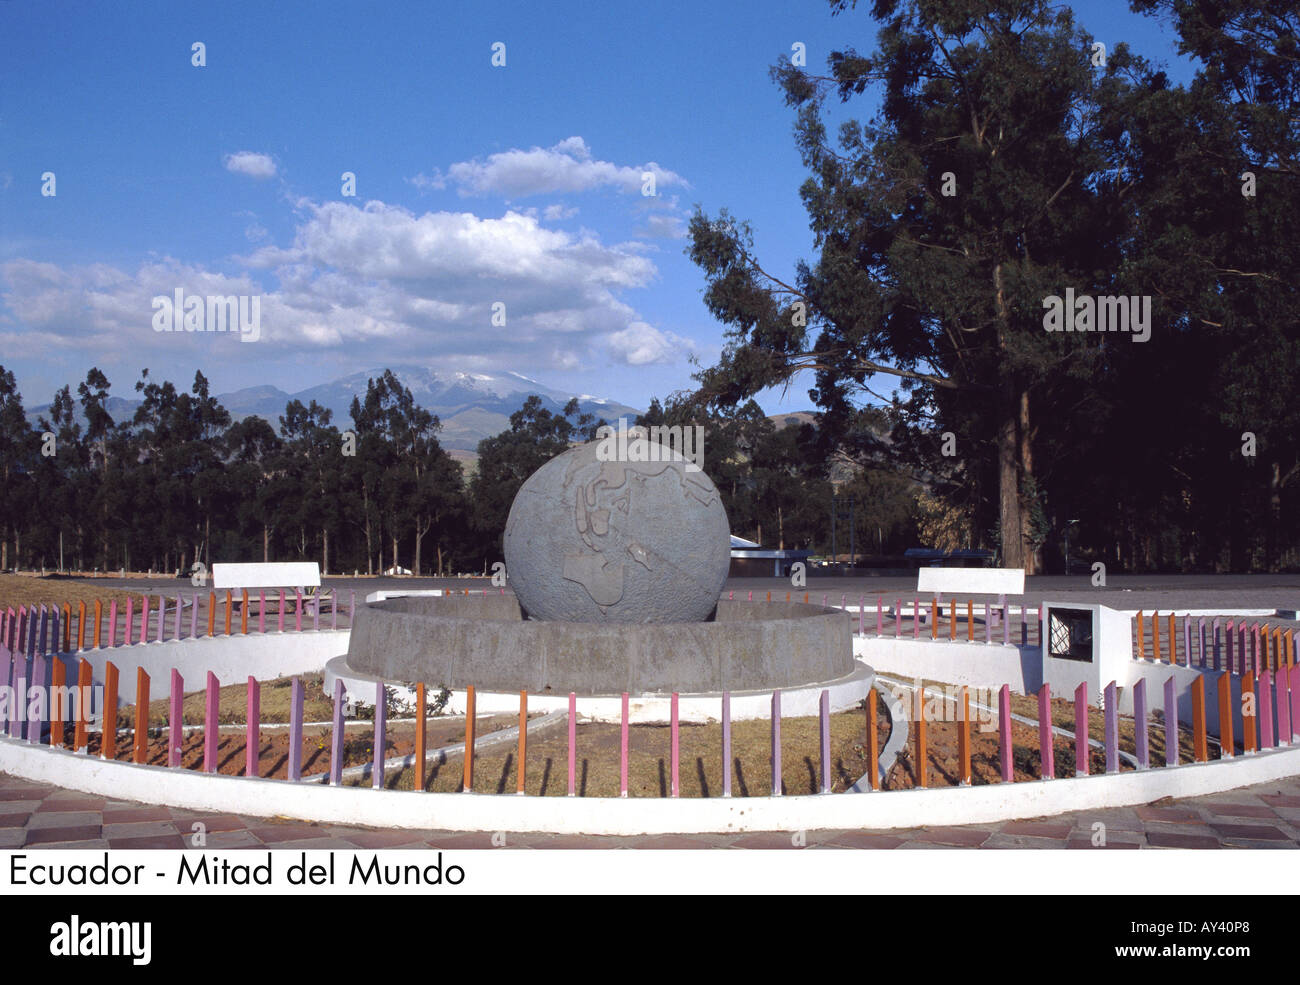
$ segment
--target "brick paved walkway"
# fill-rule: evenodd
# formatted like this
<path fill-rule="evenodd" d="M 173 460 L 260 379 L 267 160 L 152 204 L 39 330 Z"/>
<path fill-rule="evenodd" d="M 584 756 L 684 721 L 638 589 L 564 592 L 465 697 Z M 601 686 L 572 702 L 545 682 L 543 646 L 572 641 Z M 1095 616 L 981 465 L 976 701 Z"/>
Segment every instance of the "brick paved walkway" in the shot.
<path fill-rule="evenodd" d="M 0 848 L 135 849 L 188 847 L 183 839 L 198 821 L 206 827 L 206 848 L 310 848 L 314 849 L 463 848 L 793 848 L 795 839 L 787 832 L 718 835 L 685 835 L 628 837 L 553 835 L 544 833 L 506 834 L 504 846 L 494 846 L 492 835 L 418 830 L 378 830 L 200 812 L 103 799 L 0 774 Z M 806 848 L 1093 848 L 1094 824 L 1103 823 L 1107 848 L 1300 848 L 1300 776 L 1203 797 L 1137 807 L 1076 812 L 1051 818 L 978 825 L 885 831 L 851 830 L 807 832 Z"/>

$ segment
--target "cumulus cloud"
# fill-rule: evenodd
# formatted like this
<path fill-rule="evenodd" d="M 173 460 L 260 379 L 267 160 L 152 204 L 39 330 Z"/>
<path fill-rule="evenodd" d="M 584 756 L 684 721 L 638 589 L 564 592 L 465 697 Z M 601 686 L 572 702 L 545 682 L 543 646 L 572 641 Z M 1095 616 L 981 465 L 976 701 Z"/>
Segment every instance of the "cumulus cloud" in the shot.
<path fill-rule="evenodd" d="M 248 151 L 240 151 L 225 156 L 223 162 L 226 169 L 233 173 L 241 174 L 260 180 L 274 177 L 277 172 L 277 166 L 269 155 Z"/>
<path fill-rule="evenodd" d="M 611 333 L 607 339 L 607 346 L 612 357 L 618 362 L 633 366 L 675 362 L 693 347 L 691 341 L 671 333 L 659 330 L 644 322 L 634 321 L 624 329 Z"/>
<path fill-rule="evenodd" d="M 652 162 L 635 166 L 620 166 L 608 161 L 593 159 L 586 142 L 576 135 L 547 148 L 513 149 L 491 155 L 487 158 L 455 163 L 447 171 L 445 179 L 455 184 L 461 196 L 499 195 L 510 199 L 535 195 L 584 192 L 600 188 L 613 188 L 621 192 L 640 194 L 646 173 L 654 175 L 656 189 L 668 186 L 687 186 L 685 178 Z"/>
<path fill-rule="evenodd" d="M 202 365 L 273 358 L 292 362 L 306 357 L 352 359 L 369 352 L 389 360 L 446 358 L 484 369 L 575 368 L 609 361 L 638 365 L 679 360 L 689 342 L 644 323 L 627 299 L 655 280 L 659 271 L 636 243 L 606 243 L 588 229 L 574 232 L 545 227 L 537 216 L 509 210 L 497 218 L 465 212 L 414 212 L 381 202 L 301 202 L 297 228 L 288 246 L 260 245 L 249 256 L 231 258 L 231 274 L 169 258 L 153 259 L 132 270 L 103 265 L 65 266 L 18 258 L 0 266 L 0 352 L 76 350 L 101 358 L 164 344 L 203 346 Z M 260 295 L 262 340 L 254 346 L 225 346 L 212 337 L 157 335 L 152 331 L 153 298 L 179 289 L 189 296 Z M 493 325 L 494 304 L 505 304 L 506 325 Z"/>

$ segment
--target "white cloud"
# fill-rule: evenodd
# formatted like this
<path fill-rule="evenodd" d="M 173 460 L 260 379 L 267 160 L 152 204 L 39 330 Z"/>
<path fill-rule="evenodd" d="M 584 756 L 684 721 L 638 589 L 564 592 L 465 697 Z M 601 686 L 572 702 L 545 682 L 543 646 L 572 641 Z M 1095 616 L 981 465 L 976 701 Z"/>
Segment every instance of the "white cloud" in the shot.
<path fill-rule="evenodd" d="M 582 138 L 575 136 L 563 140 L 549 148 L 513 149 L 491 155 L 485 160 L 475 160 L 455 163 L 448 169 L 446 178 L 456 184 L 461 195 L 498 195 L 508 198 L 524 197 L 533 195 L 583 192 L 604 187 L 612 187 L 621 192 L 640 194 L 646 172 L 654 175 L 656 187 L 689 185 L 681 176 L 652 162 L 637 166 L 622 166 L 606 161 L 592 159 L 590 150 Z"/>
<path fill-rule="evenodd" d="M 672 333 L 659 330 L 644 322 L 634 321 L 624 329 L 611 333 L 606 340 L 607 346 L 615 361 L 634 366 L 675 362 L 694 346 L 690 341 Z"/>
<path fill-rule="evenodd" d="M 483 371 L 576 368 L 612 359 L 632 365 L 676 361 L 686 342 L 646 324 L 627 300 L 658 277 L 657 268 L 637 243 L 609 244 L 587 229 L 574 232 L 545 227 L 538 217 L 510 211 L 499 217 L 482 217 L 466 212 L 413 212 L 380 202 L 300 202 L 297 228 L 290 246 L 257 246 L 249 257 L 233 257 L 229 274 L 168 258 L 149 260 L 133 271 L 107 266 L 74 267 L 19 259 L 0 264 L 0 351 L 26 351 L 37 342 L 49 352 L 62 348 L 105 361 L 143 350 L 191 354 L 200 345 L 204 369 L 274 358 L 293 364 L 309 358 L 355 359 L 368 352 L 385 360 L 447 358 Z M 210 337 L 160 335 L 152 332 L 152 298 L 179 288 L 187 295 L 260 295 L 262 342 L 232 347 Z M 493 325 L 493 304 L 506 305 L 506 325 Z"/>
<path fill-rule="evenodd" d="M 555 221 L 570 218 L 577 214 L 579 210 L 577 207 L 570 207 L 559 204 L 554 204 L 546 207 L 543 211 L 543 218 L 549 221 Z"/>
<path fill-rule="evenodd" d="M 274 177 L 277 172 L 276 165 L 269 155 L 248 151 L 242 151 L 226 155 L 223 160 L 225 168 L 232 173 L 242 174 L 259 180 Z"/>
<path fill-rule="evenodd" d="M 656 238 L 682 238 L 687 234 L 684 220 L 680 216 L 660 213 L 648 216 L 644 226 L 638 231 L 639 235 Z"/>

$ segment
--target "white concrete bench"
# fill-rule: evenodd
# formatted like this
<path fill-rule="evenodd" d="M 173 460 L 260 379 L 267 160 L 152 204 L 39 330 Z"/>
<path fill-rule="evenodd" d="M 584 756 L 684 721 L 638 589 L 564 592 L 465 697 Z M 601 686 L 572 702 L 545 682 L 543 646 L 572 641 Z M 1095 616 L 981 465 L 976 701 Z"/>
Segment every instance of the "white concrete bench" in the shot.
<path fill-rule="evenodd" d="M 945 592 L 950 595 L 998 595 L 998 603 L 991 608 L 996 625 L 996 615 L 1006 616 L 1006 594 L 1022 595 L 1024 591 L 1024 568 L 969 568 L 923 567 L 918 570 L 918 594 L 933 596 L 937 602 Z"/>
<path fill-rule="evenodd" d="M 212 567 L 213 584 L 215 589 L 241 593 L 245 590 L 286 589 L 292 588 L 302 593 L 308 612 L 323 600 L 316 591 L 321 585 L 319 564 L 315 562 L 281 562 L 277 563 L 214 563 Z"/>

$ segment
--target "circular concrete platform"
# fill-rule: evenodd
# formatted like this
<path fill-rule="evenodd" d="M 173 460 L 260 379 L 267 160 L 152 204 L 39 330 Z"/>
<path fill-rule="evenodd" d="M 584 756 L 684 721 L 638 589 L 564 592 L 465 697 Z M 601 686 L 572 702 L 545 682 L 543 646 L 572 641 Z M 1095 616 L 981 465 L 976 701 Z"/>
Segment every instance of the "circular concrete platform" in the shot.
<path fill-rule="evenodd" d="M 431 686 L 544 695 L 609 695 L 770 691 L 833 681 L 854 673 L 851 618 L 839 609 L 795 602 L 756 603 L 719 600 L 709 621 L 684 623 L 607 625 L 524 619 L 518 602 L 510 595 L 391 598 L 357 606 L 346 659 L 335 672 L 407 683 L 423 682 Z"/>

